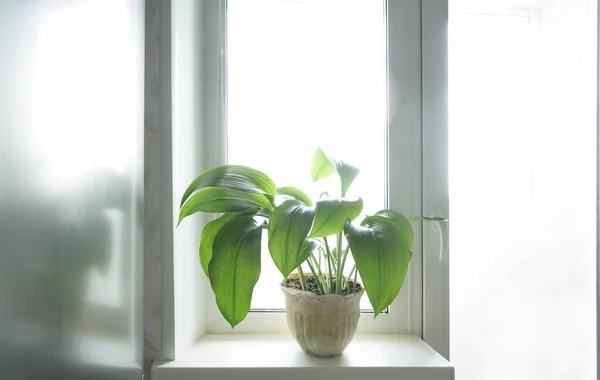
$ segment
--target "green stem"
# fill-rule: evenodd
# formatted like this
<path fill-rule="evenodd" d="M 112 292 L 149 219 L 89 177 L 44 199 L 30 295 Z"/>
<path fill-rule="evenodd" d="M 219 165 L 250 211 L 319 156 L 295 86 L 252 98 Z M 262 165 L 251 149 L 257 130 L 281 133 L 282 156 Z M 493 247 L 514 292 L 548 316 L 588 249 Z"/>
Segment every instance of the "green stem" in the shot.
<path fill-rule="evenodd" d="M 310 260 L 307 260 L 307 262 L 314 278 L 315 278 L 317 285 L 320 294 L 325 294 L 322 283 L 321 282 L 322 278 L 319 277 L 313 265 Z"/>
<path fill-rule="evenodd" d="M 336 283 L 336 294 L 340 294 L 343 287 L 343 272 L 346 259 L 342 260 L 343 252 L 342 245 L 343 241 L 342 240 L 343 234 L 340 230 L 337 235 L 338 266 L 337 270 Z M 340 177 L 340 190 L 342 198 L 346 197 L 346 192 L 344 189 L 343 184 Z"/>
<path fill-rule="evenodd" d="M 336 245 L 338 254 L 338 260 L 337 258 L 338 264 L 336 278 L 336 293 L 340 295 L 343 285 L 343 271 L 345 263 L 345 258 L 342 262 L 342 256 L 344 255 L 342 247 L 342 232 L 337 233 L 337 241 Z"/>
<path fill-rule="evenodd" d="M 312 266 L 317 269 L 315 271 L 318 275 L 318 281 L 322 283 L 321 284 L 323 288 L 324 291 L 325 289 L 325 283 L 323 275 L 320 264 L 320 257 L 318 262 L 313 253 L 310 255 L 308 261 L 310 266 L 312 259 Z"/>
<path fill-rule="evenodd" d="M 319 249 L 318 267 L 321 272 L 322 254 L 321 249 Z"/>
<path fill-rule="evenodd" d="M 319 262 L 318 266 L 323 282 L 325 293 L 325 294 L 329 293 L 329 286 L 328 281 L 327 281 L 325 276 L 323 275 L 321 263 L 322 259 L 322 256 L 325 256 L 324 250 L 322 246 L 320 247 L 319 248 Z"/>
<path fill-rule="evenodd" d="M 302 290 L 307 291 L 306 282 L 304 275 L 301 265 L 299 265 L 297 269 L 297 271 L 299 278 L 301 284 Z"/>
<path fill-rule="evenodd" d="M 350 280 L 352 277 L 352 270 L 348 273 L 348 277 L 342 277 L 344 280 L 344 289 L 348 289 L 349 292 L 350 290 Z"/>
<path fill-rule="evenodd" d="M 329 291 L 333 293 L 333 278 L 332 273 L 333 275 L 332 268 L 332 257 L 331 252 L 328 245 L 327 239 L 328 238 L 324 237 L 325 246 L 327 254 L 328 270 L 329 290 Z"/>
<path fill-rule="evenodd" d="M 341 264 L 342 268 L 342 278 L 343 276 L 343 268 L 345 268 L 345 265 L 346 261 L 349 251 L 349 246 L 347 246 L 343 253 L 342 262 Z M 348 277 L 348 281 L 350 278 L 350 274 Z"/>
<path fill-rule="evenodd" d="M 325 274 L 327 273 L 325 272 L 321 272 L 322 277 L 326 294 L 330 293 L 330 286 L 329 281 Z M 325 249 L 321 246 L 319 252 L 319 262 L 323 261 L 322 260 L 321 256 L 325 257 L 325 261 L 326 259 L 326 253 Z M 321 269 L 322 267 L 320 263 L 319 264 L 319 268 Z"/>
<path fill-rule="evenodd" d="M 349 273 L 348 278 L 348 280 L 350 280 L 356 270 L 356 265 L 354 265 Z"/>
<path fill-rule="evenodd" d="M 354 281 L 354 291 L 356 291 L 357 283 L 357 279 L 358 271 L 355 265 Z"/>
<path fill-rule="evenodd" d="M 335 278 L 335 274 L 337 273 L 338 263 L 336 261 L 335 255 L 334 257 L 332 254 L 331 259 L 332 267 L 332 271 L 331 273 L 333 278 Z"/>

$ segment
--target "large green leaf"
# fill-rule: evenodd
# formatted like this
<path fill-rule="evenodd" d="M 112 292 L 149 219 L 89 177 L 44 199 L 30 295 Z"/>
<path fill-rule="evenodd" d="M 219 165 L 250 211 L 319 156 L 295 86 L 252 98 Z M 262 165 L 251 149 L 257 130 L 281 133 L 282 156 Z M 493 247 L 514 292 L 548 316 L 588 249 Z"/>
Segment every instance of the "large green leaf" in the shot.
<path fill-rule="evenodd" d="M 259 207 L 274 209 L 268 198 L 264 194 L 256 193 L 251 193 L 224 188 L 208 187 L 199 190 L 188 199 L 180 210 L 178 224 L 186 217 L 198 212 L 226 213 L 233 212 L 245 211 Z"/>
<path fill-rule="evenodd" d="M 399 293 L 407 273 L 408 265 L 412 255 L 411 247 L 404 234 L 396 223 L 382 216 L 371 216 L 364 219 L 360 227 L 354 226 L 350 221 L 346 221 L 344 231 L 358 270 L 369 299 L 374 309 L 375 317 L 391 303 Z"/>
<path fill-rule="evenodd" d="M 314 182 L 328 177 L 336 171 L 340 178 L 342 190 L 342 196 L 346 195 L 348 189 L 359 173 L 359 169 L 340 160 L 337 160 L 327 156 L 321 148 L 318 148 L 314 154 L 311 169 L 311 175 Z"/>
<path fill-rule="evenodd" d="M 302 202 L 308 206 L 312 206 L 312 201 L 310 197 L 306 193 L 300 189 L 292 186 L 285 186 L 277 189 L 277 194 L 279 195 L 288 196 L 298 200 Z"/>
<path fill-rule="evenodd" d="M 309 237 L 323 237 L 335 234 L 343 230 L 345 219 L 353 220 L 361 213 L 363 206 L 363 201 L 359 196 L 352 199 L 340 198 L 323 198 L 317 201 L 316 206 L 314 221 Z"/>
<path fill-rule="evenodd" d="M 391 220 L 399 226 L 407 241 L 410 247 L 412 247 L 414 242 L 414 232 L 409 220 L 402 214 L 392 210 L 381 210 L 374 215 L 382 216 Z"/>
<path fill-rule="evenodd" d="M 261 243 L 262 227 L 250 216 L 241 216 L 230 221 L 224 225 L 214 239 L 213 248 L 213 255 L 209 265 L 209 276 L 212 289 L 216 297 L 216 302 L 221 313 L 233 328 L 245 318 L 250 308 L 253 289 L 260 276 L 261 262 Z"/>
<path fill-rule="evenodd" d="M 313 222 L 315 212 L 314 208 L 306 206 L 298 200 L 287 200 L 273 211 L 269 221 L 268 246 L 271 256 L 277 267 L 285 278 L 299 265 L 306 260 L 312 251 L 303 248 L 304 243 Z"/>
<path fill-rule="evenodd" d="M 208 187 L 218 187 L 252 193 L 262 193 L 268 195 L 271 200 L 275 197 L 277 190 L 275 185 L 271 178 L 264 173 L 255 169 L 249 167 L 237 165 L 225 165 L 206 170 L 192 181 L 184 193 L 180 203 L 180 209 L 193 192 L 200 189 Z"/>
<path fill-rule="evenodd" d="M 236 218 L 243 216 L 247 216 L 260 210 L 257 207 L 256 209 L 250 210 L 246 212 L 225 214 L 211 222 L 206 223 L 201 234 L 199 250 L 199 255 L 201 266 L 206 275 L 209 276 L 209 263 L 213 254 L 213 244 L 216 236 L 225 224 Z"/>
<path fill-rule="evenodd" d="M 316 250 L 318 249 L 321 243 L 316 239 L 307 239 L 303 242 L 301 250 L 301 256 L 305 256 L 307 258 Z"/>

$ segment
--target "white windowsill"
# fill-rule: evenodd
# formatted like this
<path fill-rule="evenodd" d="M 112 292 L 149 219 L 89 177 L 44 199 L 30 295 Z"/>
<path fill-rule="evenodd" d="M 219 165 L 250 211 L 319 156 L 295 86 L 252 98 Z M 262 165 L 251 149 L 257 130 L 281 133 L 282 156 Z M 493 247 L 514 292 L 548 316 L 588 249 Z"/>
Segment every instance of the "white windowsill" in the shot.
<path fill-rule="evenodd" d="M 330 380 L 341 379 L 349 380 L 374 378 L 381 379 L 426 380 L 451 380 L 455 377 L 452 365 L 420 339 L 413 335 L 401 334 L 373 334 L 357 335 L 341 356 L 327 359 L 314 357 L 303 352 L 289 334 L 215 334 L 204 336 L 186 353 L 176 360 L 154 364 L 152 376 L 152 380 L 233 379 L 260 379 L 283 378 L 287 380 L 301 380 L 326 378 Z"/>

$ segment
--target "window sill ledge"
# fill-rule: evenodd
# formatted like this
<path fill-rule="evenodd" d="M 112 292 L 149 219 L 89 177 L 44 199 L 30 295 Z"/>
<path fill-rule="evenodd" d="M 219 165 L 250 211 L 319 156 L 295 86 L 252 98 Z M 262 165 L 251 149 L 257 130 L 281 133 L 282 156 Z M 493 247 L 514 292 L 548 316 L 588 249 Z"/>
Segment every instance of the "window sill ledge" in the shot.
<path fill-rule="evenodd" d="M 311 378 L 346 379 L 344 380 L 365 379 L 374 376 L 382 379 L 391 378 L 401 378 L 405 380 L 453 380 L 454 372 L 452 365 L 420 339 L 413 335 L 403 334 L 373 334 L 357 335 L 342 356 L 327 359 L 314 357 L 303 352 L 289 334 L 216 334 L 204 336 L 186 353 L 176 360 L 167 362 L 157 363 L 153 366 L 152 380 L 187 380 L 203 378 L 216 379 L 237 379 L 284 378 L 288 380 L 304 380 Z"/>

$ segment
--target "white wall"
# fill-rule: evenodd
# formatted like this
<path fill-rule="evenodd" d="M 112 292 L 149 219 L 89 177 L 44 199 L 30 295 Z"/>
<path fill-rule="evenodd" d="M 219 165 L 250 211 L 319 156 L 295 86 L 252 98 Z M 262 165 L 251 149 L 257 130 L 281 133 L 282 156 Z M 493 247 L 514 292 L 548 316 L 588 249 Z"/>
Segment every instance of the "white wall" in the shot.
<path fill-rule="evenodd" d="M 502 34 L 478 41 L 475 32 L 469 32 L 462 40 L 475 41 L 469 49 L 474 61 L 450 66 L 450 89 L 451 293 L 451 359 L 461 380 L 527 379 L 568 379 L 591 380 L 596 378 L 596 298 L 595 290 L 596 234 L 596 0 L 550 0 L 534 4 L 533 27 L 536 31 L 528 42 L 510 32 L 518 29 L 507 26 Z M 503 5 L 507 2 L 472 1 L 470 3 Z M 462 42 L 451 42 L 450 58 Z M 499 51 L 509 52 L 486 61 L 485 55 L 492 56 Z M 463 78 L 462 83 L 452 82 L 453 78 Z M 520 11 L 527 11 L 525 2 Z"/>
<path fill-rule="evenodd" d="M 224 40 L 219 32 L 225 29 L 219 23 L 225 10 L 223 1 L 209 0 L 186 0 L 173 2 L 172 14 L 173 110 L 173 172 L 174 204 L 177 209 L 181 196 L 191 181 L 203 171 L 224 162 L 224 150 L 217 147 L 223 145 L 224 132 L 220 126 L 224 123 L 224 100 L 221 93 L 225 74 L 222 68 L 221 54 L 224 48 L 220 42 Z M 199 214 L 185 220 L 175 232 L 174 250 L 175 260 L 175 294 L 176 348 L 178 352 L 187 348 L 206 332 L 207 295 L 212 294 L 207 280 L 201 269 L 198 256 L 198 248 L 201 229 L 208 217 Z M 179 210 L 174 210 L 175 219 Z"/>

